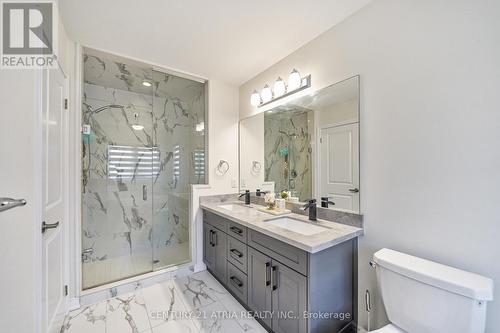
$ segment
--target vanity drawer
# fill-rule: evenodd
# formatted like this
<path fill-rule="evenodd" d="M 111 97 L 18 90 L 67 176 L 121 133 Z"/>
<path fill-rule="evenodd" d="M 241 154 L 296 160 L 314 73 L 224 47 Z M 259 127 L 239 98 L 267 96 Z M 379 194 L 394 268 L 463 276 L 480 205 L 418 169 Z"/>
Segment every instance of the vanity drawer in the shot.
<path fill-rule="evenodd" d="M 242 272 L 232 264 L 228 262 L 227 269 L 227 286 L 239 299 L 245 303 L 247 302 L 247 294 L 248 290 L 247 283 L 247 275 Z"/>
<path fill-rule="evenodd" d="M 308 253 L 302 250 L 256 231 L 249 229 L 248 232 L 248 245 L 256 249 L 287 266 L 304 275 L 307 276 L 307 271 Z"/>
<path fill-rule="evenodd" d="M 245 273 L 247 273 L 247 245 L 236 239 L 231 236 L 227 237 L 227 252 L 226 256 L 228 261 L 230 262 L 236 267 Z"/>
<path fill-rule="evenodd" d="M 246 243 L 247 239 L 247 228 L 244 226 L 235 222 L 228 220 L 227 226 L 227 230 L 226 232 L 231 236 L 245 243 Z"/>
<path fill-rule="evenodd" d="M 203 210 L 203 216 L 204 222 L 208 223 L 222 231 L 227 232 L 227 223 L 230 221 L 220 216 L 209 211 Z"/>

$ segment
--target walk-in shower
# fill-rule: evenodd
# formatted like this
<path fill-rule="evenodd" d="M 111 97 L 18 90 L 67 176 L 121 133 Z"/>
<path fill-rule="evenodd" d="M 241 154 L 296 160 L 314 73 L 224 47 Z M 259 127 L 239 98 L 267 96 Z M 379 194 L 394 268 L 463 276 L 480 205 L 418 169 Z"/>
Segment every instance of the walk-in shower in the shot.
<path fill-rule="evenodd" d="M 190 184 L 203 184 L 206 180 L 206 144 L 205 140 L 206 84 L 202 81 L 197 81 L 154 70 L 151 66 L 90 49 L 84 49 L 84 72 L 82 120 L 82 287 L 86 289 L 187 262 L 191 259 L 189 211 L 189 197 Z"/>

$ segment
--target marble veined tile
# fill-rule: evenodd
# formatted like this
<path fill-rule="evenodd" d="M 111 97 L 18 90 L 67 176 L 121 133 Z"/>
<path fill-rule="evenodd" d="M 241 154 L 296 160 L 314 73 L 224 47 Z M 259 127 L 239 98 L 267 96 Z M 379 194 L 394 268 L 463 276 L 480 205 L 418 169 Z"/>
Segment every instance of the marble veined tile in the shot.
<path fill-rule="evenodd" d="M 65 319 L 60 333 L 141 333 L 145 332 L 164 333 L 193 333 L 198 332 L 239 333 L 249 332 L 266 333 L 265 329 L 254 319 L 250 317 L 243 307 L 209 272 L 203 271 L 192 275 L 184 276 L 136 290 L 72 312 Z"/>
<path fill-rule="evenodd" d="M 151 324 L 149 320 L 148 312 L 146 306 L 141 290 L 136 290 L 135 292 L 116 297 L 106 301 L 107 305 L 106 332 L 109 333 L 123 333 L 128 332 L 137 333 L 146 331 L 151 332 Z"/>
<path fill-rule="evenodd" d="M 197 309 L 215 302 L 218 301 L 218 297 L 224 296 L 230 293 L 206 271 L 203 271 L 195 274 L 174 280 L 175 285 L 181 293 L 184 302 L 190 310 Z"/>
<path fill-rule="evenodd" d="M 105 332 L 106 317 L 107 311 L 106 303 L 102 302 L 70 312 L 65 318 L 63 325 L 61 328 L 60 333 L 85 333 L 89 332 L 96 333 Z"/>

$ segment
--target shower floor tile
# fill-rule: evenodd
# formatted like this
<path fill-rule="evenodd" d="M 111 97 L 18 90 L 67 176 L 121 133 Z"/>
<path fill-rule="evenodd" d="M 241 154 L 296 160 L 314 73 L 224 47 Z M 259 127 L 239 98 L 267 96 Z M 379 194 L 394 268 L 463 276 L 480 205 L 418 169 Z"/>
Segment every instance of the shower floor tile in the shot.
<path fill-rule="evenodd" d="M 60 331 L 62 333 L 140 333 L 144 332 L 155 333 L 170 333 L 223 332 L 234 333 L 251 331 L 258 333 L 266 331 L 256 320 L 247 316 L 245 310 L 233 296 L 206 270 L 195 274 L 157 284 L 144 288 L 73 311 L 68 314 Z"/>

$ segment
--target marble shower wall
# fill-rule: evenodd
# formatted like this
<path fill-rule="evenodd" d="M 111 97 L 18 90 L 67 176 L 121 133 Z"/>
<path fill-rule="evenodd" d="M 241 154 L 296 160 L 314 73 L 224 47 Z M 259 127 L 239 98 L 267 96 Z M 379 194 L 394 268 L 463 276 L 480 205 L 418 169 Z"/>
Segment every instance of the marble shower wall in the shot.
<path fill-rule="evenodd" d="M 90 50 L 84 55 L 84 87 L 82 121 L 91 130 L 82 134 L 82 249 L 92 248 L 94 252 L 86 257 L 83 266 L 84 289 L 190 260 L 189 207 L 189 184 L 205 183 L 205 135 L 204 127 L 205 105 L 205 87 L 202 83 L 154 71 L 147 67 Z M 138 124 L 145 127 L 136 131 L 131 127 Z M 146 80 L 152 84 L 149 88 L 141 83 Z"/>
<path fill-rule="evenodd" d="M 302 201 L 312 198 L 312 182 L 311 139 L 310 128 L 312 128 L 313 115 L 313 111 L 304 111 L 284 110 L 284 112 L 266 112 L 264 119 L 264 132 L 265 142 L 264 149 L 265 153 L 264 157 L 265 177 L 265 181 L 275 181 L 275 192 L 286 189 L 291 191 Z"/>

